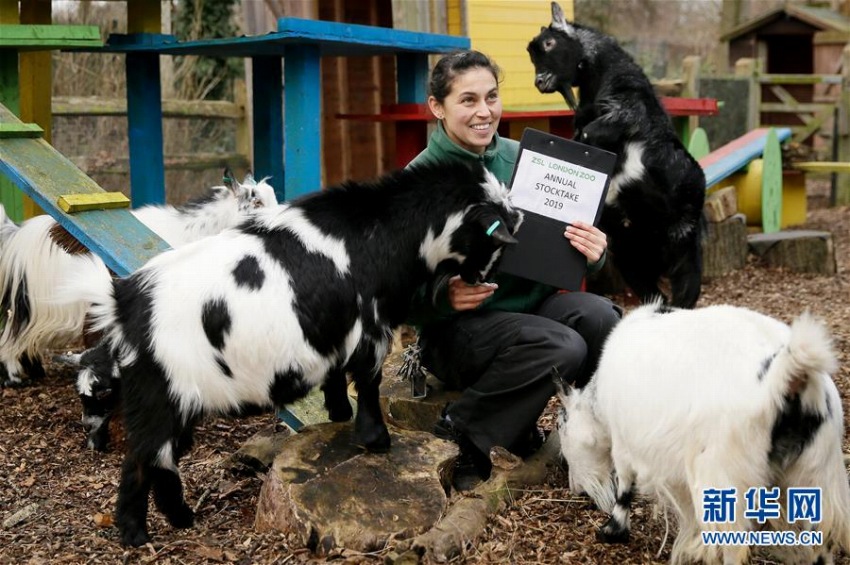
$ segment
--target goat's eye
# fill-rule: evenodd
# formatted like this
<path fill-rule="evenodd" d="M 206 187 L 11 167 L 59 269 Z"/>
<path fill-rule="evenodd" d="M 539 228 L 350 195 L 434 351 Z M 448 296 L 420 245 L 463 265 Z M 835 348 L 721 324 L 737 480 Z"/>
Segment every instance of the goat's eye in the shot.
<path fill-rule="evenodd" d="M 548 38 L 543 41 L 543 46 L 546 51 L 549 51 L 556 46 L 556 40 L 553 38 Z"/>

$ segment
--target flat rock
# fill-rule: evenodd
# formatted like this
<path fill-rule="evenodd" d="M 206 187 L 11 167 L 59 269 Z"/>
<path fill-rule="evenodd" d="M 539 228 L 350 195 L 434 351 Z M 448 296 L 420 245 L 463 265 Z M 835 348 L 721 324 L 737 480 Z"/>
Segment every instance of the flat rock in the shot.
<path fill-rule="evenodd" d="M 801 230 L 784 230 L 773 233 L 764 233 L 752 234 L 748 236 L 749 249 L 767 265 L 773 267 L 783 267 L 793 271 L 831 275 L 836 273 L 836 261 L 832 233 L 825 231 Z"/>
<path fill-rule="evenodd" d="M 336 547 L 365 552 L 383 548 L 390 540 L 411 538 L 433 527 L 447 509 L 447 465 L 457 454 L 457 446 L 427 433 L 390 428 L 392 447 L 387 454 L 369 454 L 351 445 L 352 423 L 327 423 L 307 426 L 300 432 L 284 439 L 260 492 L 255 524 L 257 531 L 277 530 L 293 535 L 315 554 L 326 554 Z"/>

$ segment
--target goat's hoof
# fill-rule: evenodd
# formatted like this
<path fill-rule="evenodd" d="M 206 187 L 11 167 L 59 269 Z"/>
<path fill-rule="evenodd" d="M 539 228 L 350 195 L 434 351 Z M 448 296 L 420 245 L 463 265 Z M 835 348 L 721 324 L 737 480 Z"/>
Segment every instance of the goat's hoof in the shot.
<path fill-rule="evenodd" d="M 171 526 L 180 529 L 184 529 L 192 527 L 194 524 L 194 513 L 188 505 L 185 504 L 173 510 L 167 517 Z"/>
<path fill-rule="evenodd" d="M 151 539 L 147 532 L 143 529 L 126 529 L 121 532 L 121 542 L 123 546 L 138 547 L 143 546 L 151 541 Z"/>
<path fill-rule="evenodd" d="M 391 445 L 391 441 L 389 433 L 387 429 L 383 428 L 380 433 L 375 436 L 371 439 L 359 441 L 355 437 L 355 444 L 361 446 L 371 453 L 385 453 L 389 451 Z"/>
<path fill-rule="evenodd" d="M 348 421 L 352 418 L 353 414 L 353 410 L 349 404 L 347 407 L 344 406 L 340 408 L 332 409 L 328 409 L 328 417 L 331 422 L 344 422 Z"/>
<path fill-rule="evenodd" d="M 597 530 L 596 535 L 597 540 L 604 543 L 611 544 L 617 543 L 622 544 L 628 543 L 630 538 L 630 531 L 628 527 L 624 527 L 618 523 L 611 517 L 606 523 Z"/>

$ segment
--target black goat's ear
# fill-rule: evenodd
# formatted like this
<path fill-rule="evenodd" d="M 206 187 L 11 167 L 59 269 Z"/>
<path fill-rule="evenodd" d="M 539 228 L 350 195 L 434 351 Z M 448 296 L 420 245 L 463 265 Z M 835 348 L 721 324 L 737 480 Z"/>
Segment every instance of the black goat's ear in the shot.
<path fill-rule="evenodd" d="M 222 181 L 225 186 L 235 195 L 237 195 L 239 186 L 235 178 L 231 169 L 228 166 L 223 173 Z"/>
<path fill-rule="evenodd" d="M 485 228 L 486 234 L 502 244 L 514 244 L 518 242 L 509 231 L 504 221 L 500 217 L 491 217 L 483 221 L 482 224 Z"/>

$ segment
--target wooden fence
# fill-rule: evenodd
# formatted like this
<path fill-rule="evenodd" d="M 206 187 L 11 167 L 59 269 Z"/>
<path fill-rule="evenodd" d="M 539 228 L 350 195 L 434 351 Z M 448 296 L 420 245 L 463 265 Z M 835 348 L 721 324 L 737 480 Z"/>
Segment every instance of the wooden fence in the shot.
<path fill-rule="evenodd" d="M 818 171 L 832 173 L 831 203 L 850 204 L 850 175 L 846 171 L 850 158 L 850 43 L 844 47 L 836 74 L 766 74 L 762 72 L 763 67 L 762 60 L 742 59 L 736 65 L 736 76 L 750 81 L 748 108 L 748 130 L 761 126 L 786 126 L 792 129 L 792 142 L 802 143 L 819 133 L 831 142 L 829 162 L 824 162 Z M 800 92 L 805 92 L 807 99 L 800 101 Z"/>
<path fill-rule="evenodd" d="M 250 118 L 247 106 L 247 92 L 243 81 L 237 81 L 234 90 L 236 94 L 236 101 L 202 101 L 167 99 L 162 100 L 163 118 L 197 119 L 206 120 L 233 120 L 236 124 L 236 151 L 231 153 L 225 152 L 205 153 L 201 152 L 164 155 L 164 165 L 166 170 L 201 170 L 220 167 L 227 165 L 247 169 L 251 168 Z M 126 98 L 82 97 L 57 97 L 52 98 L 52 112 L 54 116 L 69 117 L 99 117 L 110 116 L 117 117 L 126 116 L 127 110 Z M 97 170 L 101 174 L 127 174 L 129 170 L 129 156 L 124 156 Z M 79 166 L 86 162 L 86 156 L 70 155 L 68 158 Z"/>

